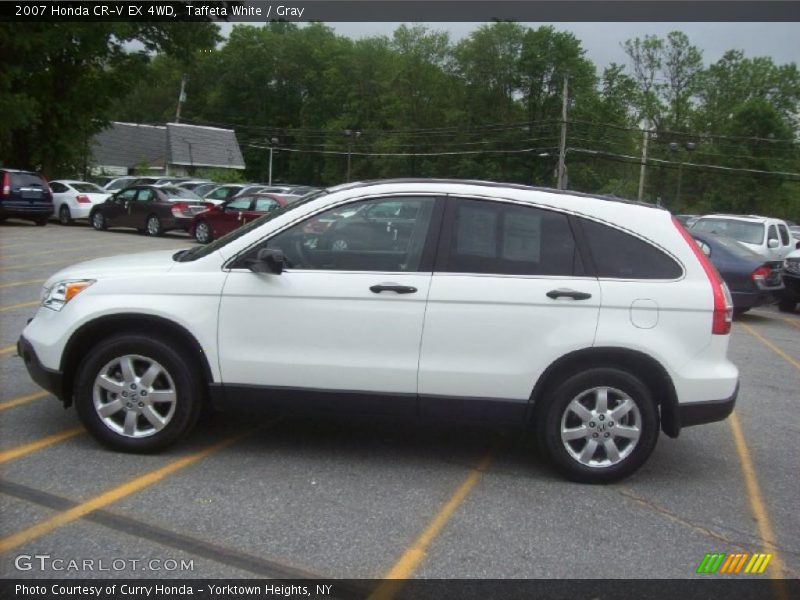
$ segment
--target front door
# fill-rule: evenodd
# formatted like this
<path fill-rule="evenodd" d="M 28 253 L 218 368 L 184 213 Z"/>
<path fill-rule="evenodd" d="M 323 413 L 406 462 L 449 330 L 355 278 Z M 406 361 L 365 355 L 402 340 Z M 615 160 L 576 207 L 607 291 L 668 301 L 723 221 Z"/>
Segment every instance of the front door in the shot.
<path fill-rule="evenodd" d="M 128 226 L 129 214 L 133 200 L 137 192 L 137 188 L 128 188 L 116 194 L 108 204 L 103 206 L 103 214 L 109 226 Z"/>
<path fill-rule="evenodd" d="M 304 390 L 340 403 L 360 398 L 382 412 L 412 412 L 416 405 L 418 359 L 426 301 L 431 278 L 432 249 L 428 238 L 438 201 L 432 197 L 390 198 L 415 215 L 411 235 L 402 236 L 385 224 L 381 234 L 364 238 L 358 214 L 388 200 L 384 198 L 363 200 L 323 212 L 295 224 L 267 240 L 248 254 L 253 257 L 260 248 L 280 249 L 285 255 L 285 269 L 281 275 L 250 272 L 241 259 L 234 264 L 223 290 L 219 315 L 219 349 L 221 374 L 226 388 L 257 387 L 277 393 L 287 390 Z M 322 231 L 334 231 L 345 244 L 333 249 Z"/>

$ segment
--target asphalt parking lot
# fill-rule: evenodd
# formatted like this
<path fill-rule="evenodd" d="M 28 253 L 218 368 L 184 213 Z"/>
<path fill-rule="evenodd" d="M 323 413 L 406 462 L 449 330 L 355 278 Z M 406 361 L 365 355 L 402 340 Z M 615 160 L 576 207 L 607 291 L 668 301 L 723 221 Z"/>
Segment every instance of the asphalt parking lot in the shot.
<path fill-rule="evenodd" d="M 634 477 L 613 486 L 588 486 L 564 482 L 538 455 L 533 441 L 520 432 L 474 426 L 321 418 L 210 415 L 186 441 L 160 455 L 134 456 L 105 451 L 82 431 L 76 416 L 31 381 L 13 346 L 27 320 L 36 312 L 41 283 L 61 267 L 90 258 L 155 249 L 182 248 L 196 243 L 181 232 L 150 239 L 132 232 L 97 232 L 84 225 L 39 227 L 9 220 L 0 229 L 0 578 L 95 577 L 238 577 L 405 578 L 692 578 L 706 552 L 767 552 L 773 555 L 765 574 L 746 576 L 800 578 L 800 512 L 798 506 L 800 447 L 800 314 L 787 315 L 770 308 L 756 310 L 734 323 L 730 354 L 741 371 L 741 391 L 734 415 L 724 422 L 684 430 L 676 441 L 662 435 L 651 459 Z M 70 570 L 69 560 L 93 560 L 94 570 Z M 49 554 L 44 564 L 17 557 Z"/>

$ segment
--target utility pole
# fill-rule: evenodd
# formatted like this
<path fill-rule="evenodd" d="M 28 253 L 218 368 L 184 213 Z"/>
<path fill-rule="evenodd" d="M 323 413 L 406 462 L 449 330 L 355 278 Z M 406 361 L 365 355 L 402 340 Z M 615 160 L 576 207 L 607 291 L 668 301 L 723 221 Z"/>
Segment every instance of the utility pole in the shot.
<path fill-rule="evenodd" d="M 641 163 L 639 184 L 638 193 L 638 200 L 642 202 L 643 196 L 646 171 L 647 152 L 649 137 L 649 121 L 645 119 L 644 123 L 643 142 Z"/>
<path fill-rule="evenodd" d="M 562 118 L 559 151 L 558 167 L 557 174 L 557 189 L 565 189 L 565 175 L 566 167 L 565 163 L 566 141 L 567 114 L 568 96 L 568 75 L 565 74 L 562 97 Z"/>
<path fill-rule="evenodd" d="M 179 123 L 180 121 L 181 105 L 186 101 L 185 86 L 187 79 L 187 77 L 184 73 L 181 78 L 181 86 L 178 101 L 176 112 L 175 123 Z"/>
<path fill-rule="evenodd" d="M 268 182 L 269 187 L 272 185 L 273 163 L 273 149 L 274 145 L 279 143 L 279 139 L 273 136 L 270 140 L 269 153 L 269 161 Z"/>

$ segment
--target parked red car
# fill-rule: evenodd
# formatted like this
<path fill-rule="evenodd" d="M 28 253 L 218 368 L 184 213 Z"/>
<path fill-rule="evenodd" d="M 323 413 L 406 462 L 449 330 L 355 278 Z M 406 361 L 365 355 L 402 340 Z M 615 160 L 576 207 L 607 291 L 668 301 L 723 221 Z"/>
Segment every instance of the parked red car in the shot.
<path fill-rule="evenodd" d="M 256 193 L 235 198 L 196 215 L 193 219 L 188 232 L 199 242 L 204 244 L 230 232 L 244 224 L 287 204 L 286 200 L 281 196 L 275 194 L 261 193 Z"/>

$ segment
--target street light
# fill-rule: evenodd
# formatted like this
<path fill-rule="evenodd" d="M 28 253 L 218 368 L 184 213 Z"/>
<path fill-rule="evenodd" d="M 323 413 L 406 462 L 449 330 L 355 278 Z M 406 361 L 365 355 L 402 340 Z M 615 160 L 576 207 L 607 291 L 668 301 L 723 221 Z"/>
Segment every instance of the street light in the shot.
<path fill-rule="evenodd" d="M 279 139 L 273 136 L 270 140 L 269 153 L 269 166 L 268 181 L 268 185 L 271 186 L 272 184 L 273 162 L 273 146 L 279 143 Z"/>
<path fill-rule="evenodd" d="M 358 138 L 361 134 L 361 130 L 353 130 L 347 129 L 343 131 L 346 137 L 347 135 L 347 143 L 348 147 L 347 154 L 347 164 L 346 181 L 350 183 L 351 177 L 351 159 L 353 143 L 354 138 Z"/>
<path fill-rule="evenodd" d="M 683 160 L 679 157 L 678 178 L 676 196 L 676 209 L 680 208 L 681 187 L 682 181 L 682 174 Z M 677 155 L 681 147 L 679 143 L 674 142 L 669 143 L 669 150 L 673 157 Z M 696 144 L 692 142 L 685 142 L 684 147 L 687 151 L 691 152 L 696 149 Z"/>

